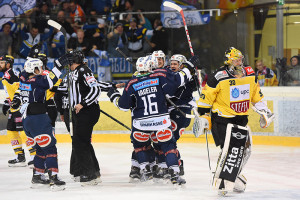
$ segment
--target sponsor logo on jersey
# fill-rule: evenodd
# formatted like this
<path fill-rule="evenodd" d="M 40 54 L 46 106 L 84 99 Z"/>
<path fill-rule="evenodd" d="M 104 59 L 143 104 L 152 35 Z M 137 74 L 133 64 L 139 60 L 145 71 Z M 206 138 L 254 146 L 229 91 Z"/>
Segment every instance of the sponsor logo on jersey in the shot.
<path fill-rule="evenodd" d="M 237 113 L 243 113 L 248 111 L 249 107 L 249 100 L 245 100 L 247 101 L 234 102 L 230 102 L 230 108 L 236 112 Z"/>
<path fill-rule="evenodd" d="M 27 136 L 26 145 L 29 146 L 34 146 L 36 143 L 36 141 L 32 138 Z"/>
<path fill-rule="evenodd" d="M 159 85 L 159 79 L 157 78 L 153 79 L 150 79 L 134 84 L 133 87 L 135 91 L 149 87 Z"/>
<path fill-rule="evenodd" d="M 161 76 L 166 77 L 166 74 L 158 72 L 157 74 L 157 72 L 155 73 L 150 75 L 150 77 L 154 77 Z"/>
<path fill-rule="evenodd" d="M 156 135 L 158 140 L 158 141 L 162 142 L 170 140 L 172 137 L 172 131 L 170 129 L 166 129 L 164 130 L 158 131 Z"/>
<path fill-rule="evenodd" d="M 6 71 L 3 77 L 4 78 L 9 80 L 11 77 L 8 71 Z"/>
<path fill-rule="evenodd" d="M 27 84 L 20 82 L 19 88 L 22 90 L 28 91 L 32 91 L 31 84 Z"/>
<path fill-rule="evenodd" d="M 19 123 L 22 122 L 22 117 L 17 117 L 14 119 L 15 123 Z"/>
<path fill-rule="evenodd" d="M 239 132 L 236 133 L 232 132 L 232 136 L 238 139 L 243 139 L 247 136 L 245 135 L 243 135 Z"/>
<path fill-rule="evenodd" d="M 12 146 L 19 145 L 19 141 L 17 140 L 11 140 L 11 144 Z"/>
<path fill-rule="evenodd" d="M 150 136 L 148 133 L 139 132 L 135 131 L 133 134 L 133 136 L 137 141 L 141 142 L 145 142 L 149 140 Z"/>
<path fill-rule="evenodd" d="M 244 84 L 246 85 L 231 86 L 230 89 L 230 101 L 241 101 L 251 99 L 249 98 L 250 96 L 250 84 Z"/>
<path fill-rule="evenodd" d="M 185 129 L 186 128 L 181 128 L 179 131 L 179 136 L 182 137 L 180 136 L 184 133 Z"/>
<path fill-rule="evenodd" d="M 254 73 L 253 69 L 249 66 L 248 67 L 244 67 L 244 68 L 246 71 L 247 75 L 253 74 Z"/>
<path fill-rule="evenodd" d="M 215 77 L 217 80 L 221 80 L 220 79 L 229 77 L 228 73 L 224 70 L 225 71 L 220 71 L 216 73 Z"/>
<path fill-rule="evenodd" d="M 50 72 L 49 75 L 50 79 L 54 79 L 55 77 L 54 73 Z"/>
<path fill-rule="evenodd" d="M 52 140 L 50 136 L 46 134 L 43 134 L 36 136 L 34 139 L 36 142 L 40 147 L 44 147 L 48 146 L 51 142 L 51 140 Z"/>
<path fill-rule="evenodd" d="M 138 79 L 132 79 L 134 80 L 130 80 L 126 88 L 125 89 L 127 92 L 128 90 L 128 89 L 131 85 L 132 84 L 138 81 Z"/>
<path fill-rule="evenodd" d="M 173 132 L 177 130 L 177 123 L 173 120 L 171 120 L 171 124 L 172 130 Z"/>

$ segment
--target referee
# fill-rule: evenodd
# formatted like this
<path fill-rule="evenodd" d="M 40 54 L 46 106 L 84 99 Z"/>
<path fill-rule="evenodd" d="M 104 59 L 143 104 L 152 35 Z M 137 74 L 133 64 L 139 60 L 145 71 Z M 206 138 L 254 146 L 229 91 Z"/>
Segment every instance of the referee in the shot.
<path fill-rule="evenodd" d="M 101 92 L 101 89 L 91 70 L 84 64 L 84 56 L 83 51 L 75 50 L 69 53 L 68 53 L 70 68 L 71 70 L 69 75 L 70 81 L 70 100 L 72 111 L 73 130 L 72 145 L 72 152 L 70 166 L 70 173 L 74 176 L 76 182 L 76 177 L 80 177 L 80 181 L 82 185 L 97 185 L 100 181 L 100 171 L 99 164 L 94 151 L 91 141 L 92 133 L 94 125 L 97 123 L 100 115 L 100 108 L 98 104 L 98 98 Z"/>

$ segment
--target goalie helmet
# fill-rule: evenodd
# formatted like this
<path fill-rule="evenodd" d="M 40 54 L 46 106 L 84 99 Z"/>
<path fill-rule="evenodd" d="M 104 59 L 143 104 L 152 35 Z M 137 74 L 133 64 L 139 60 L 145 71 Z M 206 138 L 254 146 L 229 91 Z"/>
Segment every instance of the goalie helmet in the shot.
<path fill-rule="evenodd" d="M 172 61 L 178 61 L 179 67 L 184 63 L 187 62 L 186 57 L 184 55 L 178 54 L 173 55 L 170 59 L 170 63 Z"/>
<path fill-rule="evenodd" d="M 233 47 L 230 47 L 225 53 L 225 59 L 224 64 L 229 66 L 229 70 L 235 74 L 235 75 L 243 73 L 243 61 L 244 57 L 242 53 L 237 49 Z"/>
<path fill-rule="evenodd" d="M 0 61 L 5 61 L 5 62 L 10 64 L 10 67 L 12 67 L 14 62 L 14 57 L 9 55 L 4 55 L 0 57 Z"/>
<path fill-rule="evenodd" d="M 36 73 L 34 72 L 36 68 L 41 72 L 42 72 L 43 64 L 43 62 L 39 59 L 33 58 L 35 59 L 29 59 L 25 62 L 24 67 L 24 69 L 27 73 L 34 74 Z"/>

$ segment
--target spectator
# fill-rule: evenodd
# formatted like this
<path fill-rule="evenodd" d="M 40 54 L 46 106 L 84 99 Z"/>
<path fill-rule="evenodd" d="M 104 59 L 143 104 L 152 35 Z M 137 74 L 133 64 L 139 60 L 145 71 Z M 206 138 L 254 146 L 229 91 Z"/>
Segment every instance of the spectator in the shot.
<path fill-rule="evenodd" d="M 64 36 L 62 32 L 56 29 L 54 31 L 54 37 L 53 37 L 51 46 L 52 48 L 52 57 L 54 58 L 58 58 L 65 54 L 65 40 Z"/>
<path fill-rule="evenodd" d="M 146 28 L 138 28 L 137 26 L 137 22 L 135 18 L 131 18 L 130 20 L 129 29 L 126 33 L 128 40 L 128 45 L 129 55 L 132 57 L 140 57 L 144 56 L 143 45 L 144 36 L 147 30 Z"/>
<path fill-rule="evenodd" d="M 68 34 L 71 35 L 74 33 L 74 30 L 71 25 L 67 20 L 66 22 L 65 14 L 66 13 L 62 10 L 58 12 L 57 17 L 57 22 L 63 26 Z"/>
<path fill-rule="evenodd" d="M 51 0 L 50 3 L 50 7 L 51 19 L 57 20 L 56 19 L 57 15 L 61 8 L 61 4 L 60 6 L 61 2 L 58 0 Z"/>
<path fill-rule="evenodd" d="M 125 11 L 128 12 L 134 12 L 134 0 L 126 0 L 125 3 Z M 135 15 L 129 14 L 127 15 L 125 20 L 128 22 L 129 22 L 131 18 L 133 18 L 137 19 L 137 16 Z"/>
<path fill-rule="evenodd" d="M 150 41 L 146 39 L 146 40 L 151 47 L 152 49 L 152 51 L 162 50 L 163 52 L 167 53 L 168 49 L 168 40 L 165 39 L 168 37 L 168 34 L 166 30 L 162 25 L 162 23 L 160 19 L 155 19 L 154 24 L 153 36 L 151 37 Z"/>
<path fill-rule="evenodd" d="M 284 85 L 291 86 L 300 86 L 300 65 L 299 60 L 300 60 L 299 56 L 293 56 L 290 61 L 291 61 L 291 69 L 290 69 L 283 75 L 283 79 L 285 83 Z"/>
<path fill-rule="evenodd" d="M 40 33 L 44 33 L 45 31 L 45 27 L 46 29 L 48 25 L 47 24 L 48 19 L 50 19 L 50 10 L 48 4 L 45 2 L 41 2 L 39 6 L 32 10 L 34 11 L 31 15 L 31 22 L 37 25 L 38 29 Z"/>
<path fill-rule="evenodd" d="M 92 0 L 92 8 L 95 9 L 98 15 L 104 15 L 108 14 L 108 13 L 110 10 L 112 6 L 111 1 L 112 0 Z"/>
<path fill-rule="evenodd" d="M 61 5 L 61 10 L 64 11 L 65 16 L 65 20 L 69 22 L 71 24 L 72 22 L 70 16 L 71 10 L 70 6 L 70 2 L 64 1 L 66 2 L 62 2 Z"/>
<path fill-rule="evenodd" d="M 78 29 L 77 32 L 77 38 L 70 38 L 69 42 L 68 43 L 68 49 L 71 50 L 78 50 L 83 51 L 84 55 L 87 56 L 89 55 L 91 48 L 91 46 L 89 41 L 86 37 L 85 39 L 85 34 L 83 30 L 82 29 Z"/>
<path fill-rule="evenodd" d="M 122 57 L 122 56 L 119 52 L 115 50 L 117 46 L 119 49 L 126 54 L 129 52 L 128 51 L 126 47 L 127 43 L 127 38 L 125 33 L 124 32 L 123 24 L 121 23 L 117 23 L 114 28 L 114 30 L 107 35 L 108 41 L 108 45 L 107 52 L 108 52 L 110 57 Z"/>
<path fill-rule="evenodd" d="M 149 30 L 153 30 L 152 24 L 151 23 L 149 19 L 142 14 L 143 11 L 144 13 L 144 9 L 138 9 L 137 11 L 142 13 L 138 14 L 139 24 L 143 27 L 147 29 L 149 32 Z"/>
<path fill-rule="evenodd" d="M 13 42 L 11 34 L 10 36 L 11 29 L 11 25 L 9 23 L 5 23 L 2 27 L 3 32 L 0 32 L 0 55 L 2 55 L 7 54 L 12 55 L 12 42 Z"/>
<path fill-rule="evenodd" d="M 87 22 L 83 27 L 82 29 L 85 30 L 85 37 L 89 38 L 91 43 L 93 44 L 93 49 L 95 49 L 104 50 L 105 46 L 105 29 L 104 30 L 105 25 L 105 21 L 100 18 L 98 20 L 96 10 L 91 10 L 90 12 L 90 16 L 87 21 Z"/>
<path fill-rule="evenodd" d="M 263 62 L 262 60 L 257 60 L 256 63 L 256 70 L 257 68 L 256 74 L 260 86 L 278 86 L 278 81 L 276 77 L 276 75 L 271 69 L 266 67 Z"/>
<path fill-rule="evenodd" d="M 75 1 L 71 1 L 70 4 L 71 11 L 70 15 L 72 23 L 72 27 L 77 26 L 84 23 L 85 21 L 85 14 L 83 10 L 80 5 L 76 4 Z"/>
<path fill-rule="evenodd" d="M 21 24 L 21 31 L 20 31 L 22 39 L 23 40 L 21 46 L 20 51 L 19 53 L 21 57 L 26 58 L 32 46 L 36 44 L 41 44 L 51 36 L 53 32 L 53 27 L 50 27 L 50 28 L 49 32 L 41 34 L 40 34 L 36 25 L 33 25 L 28 33 L 25 32 L 25 29 L 24 24 Z M 43 51 L 46 55 L 45 49 L 47 48 L 43 47 Z M 44 42 L 43 46 L 45 44 Z"/>

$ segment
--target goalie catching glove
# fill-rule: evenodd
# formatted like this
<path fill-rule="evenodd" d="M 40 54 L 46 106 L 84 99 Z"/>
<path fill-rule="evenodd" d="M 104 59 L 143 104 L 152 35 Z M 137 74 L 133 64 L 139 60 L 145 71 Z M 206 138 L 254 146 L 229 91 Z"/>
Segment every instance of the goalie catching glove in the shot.
<path fill-rule="evenodd" d="M 193 130 L 193 134 L 194 134 L 196 138 L 205 133 L 205 131 L 211 130 L 212 125 L 211 122 L 211 117 L 207 115 L 201 115 L 200 117 L 198 113 L 194 108 L 195 116 L 193 127 L 192 130 Z"/>

